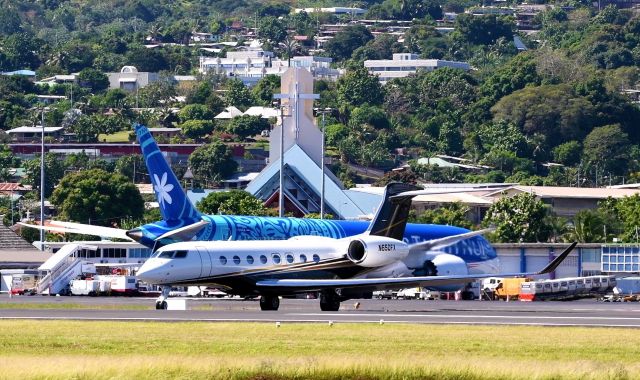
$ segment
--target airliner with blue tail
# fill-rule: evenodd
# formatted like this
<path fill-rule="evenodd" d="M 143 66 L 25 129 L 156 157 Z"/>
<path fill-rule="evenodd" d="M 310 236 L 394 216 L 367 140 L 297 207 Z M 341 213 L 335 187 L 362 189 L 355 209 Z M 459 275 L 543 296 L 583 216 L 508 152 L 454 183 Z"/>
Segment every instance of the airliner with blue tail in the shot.
<path fill-rule="evenodd" d="M 90 234 L 136 241 L 156 251 L 160 247 L 177 242 L 196 241 L 277 240 L 285 240 L 301 236 L 315 236 L 340 239 L 364 233 L 370 225 L 369 221 L 357 221 L 225 215 L 202 215 L 187 197 L 180 183 L 163 156 L 157 144 L 145 126 L 137 124 L 135 130 L 161 212 L 162 220 L 129 230 L 55 221 L 53 226 L 43 227 L 55 232 Z M 454 226 L 407 223 L 401 240 L 410 245 L 434 242 L 412 252 L 394 266 L 384 268 L 387 272 L 379 275 L 396 277 L 411 276 L 460 275 L 497 273 L 499 264 L 495 251 L 480 231 L 472 233 L 466 229 Z M 439 290 L 456 290 L 461 287 L 457 283 L 454 288 L 442 288 Z"/>
<path fill-rule="evenodd" d="M 242 240 L 284 240 L 299 236 L 321 236 L 339 239 L 360 234 L 366 231 L 369 226 L 368 221 L 357 221 L 224 215 L 202 215 L 189 200 L 148 129 L 138 123 L 135 130 L 160 208 L 163 220 L 141 226 L 127 232 L 127 236 L 149 247 L 158 246 L 158 242 L 165 244 L 193 239 L 201 241 Z M 446 274 L 493 273 L 497 271 L 498 263 L 496 252 L 483 236 L 476 235 L 467 238 L 450 242 L 448 245 L 435 247 L 431 252 L 421 252 L 404 274 Z M 469 233 L 468 229 L 452 226 L 408 223 L 403 238 L 406 243 L 412 244 Z"/>

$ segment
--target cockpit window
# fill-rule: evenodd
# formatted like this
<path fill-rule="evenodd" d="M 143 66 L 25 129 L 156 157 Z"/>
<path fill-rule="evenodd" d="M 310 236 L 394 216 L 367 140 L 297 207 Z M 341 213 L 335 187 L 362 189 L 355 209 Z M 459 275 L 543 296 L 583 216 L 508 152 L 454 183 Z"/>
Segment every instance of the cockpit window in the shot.
<path fill-rule="evenodd" d="M 176 252 L 174 251 L 163 251 L 165 252 L 161 252 L 158 256 L 158 258 L 172 258 L 173 254 Z"/>
<path fill-rule="evenodd" d="M 180 250 L 182 251 L 176 251 L 174 258 L 185 258 L 187 255 L 188 251 L 184 250 Z"/>

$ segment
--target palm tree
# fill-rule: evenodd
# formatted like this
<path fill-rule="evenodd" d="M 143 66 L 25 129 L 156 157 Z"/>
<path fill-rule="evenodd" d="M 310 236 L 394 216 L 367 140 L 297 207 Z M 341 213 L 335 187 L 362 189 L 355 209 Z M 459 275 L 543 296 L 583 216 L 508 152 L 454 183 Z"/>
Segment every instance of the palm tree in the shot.
<path fill-rule="evenodd" d="M 565 218 L 559 217 L 554 215 L 550 215 L 545 218 L 545 222 L 549 228 L 550 236 L 549 238 L 550 242 L 555 243 L 566 241 L 565 237 L 570 230 L 570 226 Z"/>
<path fill-rule="evenodd" d="M 573 229 L 569 234 L 570 239 L 582 243 L 602 242 L 604 239 L 604 222 L 602 216 L 597 211 L 589 210 L 581 210 L 574 216 L 573 225 Z"/>

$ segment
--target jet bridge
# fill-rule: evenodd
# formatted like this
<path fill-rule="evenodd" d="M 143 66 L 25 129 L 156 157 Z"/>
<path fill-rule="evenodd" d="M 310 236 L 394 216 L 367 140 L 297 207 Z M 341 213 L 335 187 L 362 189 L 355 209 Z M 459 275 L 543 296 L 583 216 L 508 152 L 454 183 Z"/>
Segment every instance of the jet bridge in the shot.
<path fill-rule="evenodd" d="M 66 244 L 37 269 L 47 274 L 39 280 L 36 287 L 38 294 L 49 294 L 51 295 L 64 293 L 68 288 L 70 281 L 85 273 L 91 273 L 95 274 L 95 264 L 81 260 L 75 255 L 78 251 L 83 249 L 96 250 L 96 247 L 76 244 Z"/>

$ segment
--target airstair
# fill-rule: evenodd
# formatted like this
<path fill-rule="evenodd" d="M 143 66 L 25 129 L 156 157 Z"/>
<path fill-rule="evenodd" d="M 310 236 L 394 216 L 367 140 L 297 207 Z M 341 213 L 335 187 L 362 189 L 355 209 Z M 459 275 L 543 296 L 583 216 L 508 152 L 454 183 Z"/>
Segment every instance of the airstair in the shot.
<path fill-rule="evenodd" d="M 86 262 L 79 259 L 75 254 L 78 250 L 83 249 L 92 248 L 86 246 L 82 246 L 77 244 L 66 244 L 38 268 L 39 270 L 48 273 L 37 282 L 37 294 L 60 294 L 65 292 L 68 288 L 70 281 L 81 275 Z"/>

